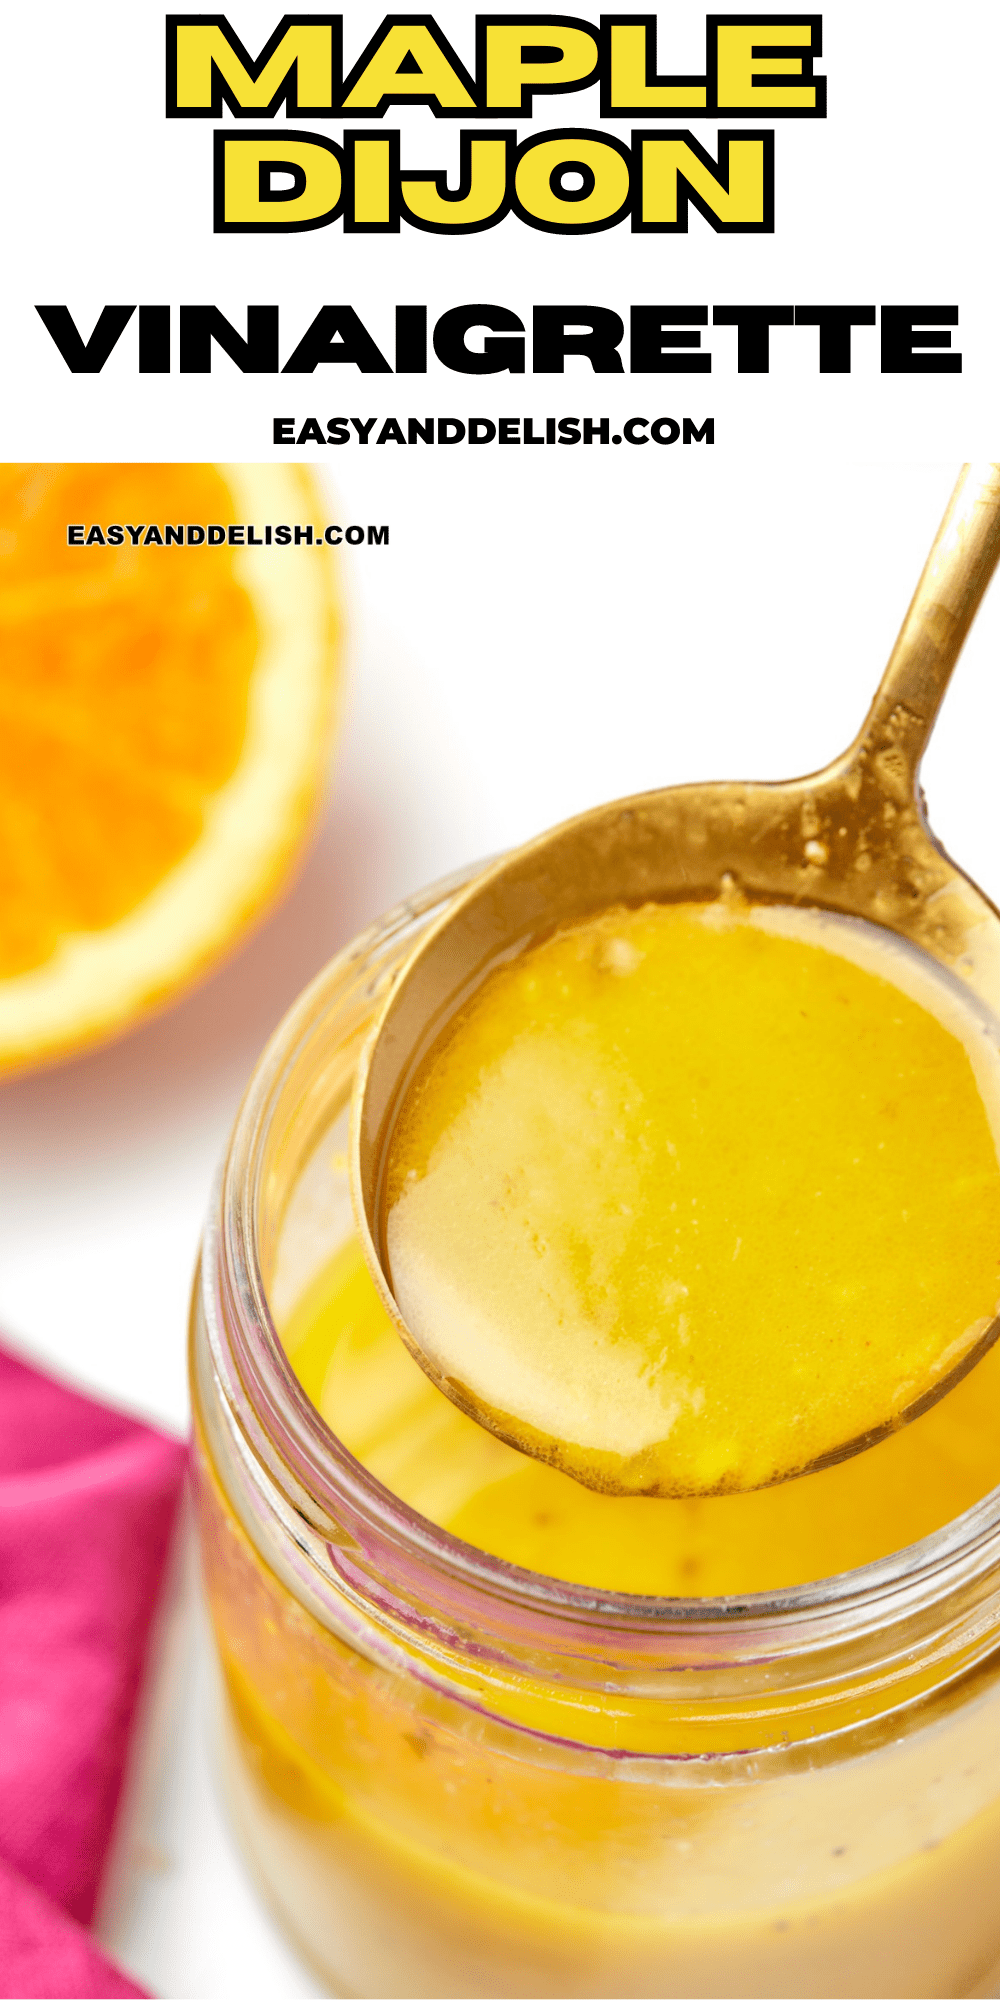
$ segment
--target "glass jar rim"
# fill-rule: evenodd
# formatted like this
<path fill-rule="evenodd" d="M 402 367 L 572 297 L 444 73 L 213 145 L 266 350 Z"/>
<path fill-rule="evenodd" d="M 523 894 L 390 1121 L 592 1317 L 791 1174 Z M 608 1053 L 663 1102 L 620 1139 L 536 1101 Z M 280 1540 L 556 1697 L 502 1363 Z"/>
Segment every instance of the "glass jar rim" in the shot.
<path fill-rule="evenodd" d="M 287 1510 L 321 1537 L 336 1537 L 346 1514 L 368 1550 L 391 1552 L 411 1579 L 432 1573 L 445 1584 L 445 1597 L 528 1615 L 547 1629 L 578 1633 L 597 1622 L 605 1634 L 677 1641 L 685 1634 L 693 1641 L 739 1637 L 741 1658 L 784 1637 L 809 1647 L 852 1636 L 918 1623 L 950 1602 L 958 1619 L 996 1589 L 1000 1575 L 1000 1486 L 933 1534 L 867 1565 L 807 1584 L 724 1597 L 671 1598 L 595 1589 L 527 1570 L 476 1548 L 429 1521 L 392 1493 L 349 1452 L 326 1423 L 294 1375 L 272 1317 L 263 1275 L 262 1236 L 275 1219 L 267 1217 L 266 1150 L 294 1071 L 318 1039 L 344 977 L 364 967 L 386 938 L 408 940 L 475 871 L 465 870 L 408 899 L 368 928 L 318 974 L 282 1020 L 263 1052 L 244 1096 L 222 1167 L 203 1248 L 202 1297 L 215 1373 L 246 1463 L 282 1494 Z"/>

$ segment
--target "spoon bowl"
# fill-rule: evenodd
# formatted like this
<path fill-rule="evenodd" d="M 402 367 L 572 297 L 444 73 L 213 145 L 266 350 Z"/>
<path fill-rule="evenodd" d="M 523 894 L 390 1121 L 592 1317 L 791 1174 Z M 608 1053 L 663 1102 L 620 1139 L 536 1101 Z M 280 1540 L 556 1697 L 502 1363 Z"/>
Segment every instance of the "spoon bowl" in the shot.
<path fill-rule="evenodd" d="M 492 864 L 473 880 L 414 949 L 382 1007 L 359 1068 L 352 1123 L 351 1168 L 356 1220 L 372 1277 L 401 1337 L 445 1395 L 507 1441 L 614 1492 L 613 1457 L 595 1477 L 568 1461 L 559 1440 L 543 1437 L 514 1415 L 484 1404 L 425 1352 L 404 1320 L 392 1291 L 385 1233 L 386 1166 L 393 1130 L 415 1074 L 443 1030 L 492 969 L 552 931 L 615 906 L 717 900 L 802 906 L 859 919 L 905 941 L 950 973 L 989 1014 L 1000 1017 L 1000 916 L 983 893 L 948 857 L 930 830 L 918 781 L 919 765 L 953 667 L 1000 554 L 1000 465 L 964 467 L 865 723 L 849 750 L 816 774 L 780 783 L 722 782 L 666 788 L 599 806 L 566 822 Z M 996 1319 L 951 1368 L 882 1425 L 857 1436 L 796 1474 L 853 1454 L 929 1406 L 980 1358 L 1000 1332 Z"/>

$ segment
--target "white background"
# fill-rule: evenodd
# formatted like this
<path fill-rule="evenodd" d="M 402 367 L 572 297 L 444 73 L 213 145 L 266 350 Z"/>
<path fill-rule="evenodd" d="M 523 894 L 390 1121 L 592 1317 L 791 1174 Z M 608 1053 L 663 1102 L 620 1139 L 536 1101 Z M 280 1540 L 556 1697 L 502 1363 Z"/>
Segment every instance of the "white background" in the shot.
<path fill-rule="evenodd" d="M 718 458 L 773 459 L 775 452 L 919 459 L 937 451 L 965 457 L 996 429 L 1000 400 L 996 374 L 995 113 L 1000 26 L 994 0 L 831 0 L 822 11 L 829 118 L 775 120 L 775 234 L 718 235 L 693 212 L 688 234 L 633 236 L 627 224 L 572 240 L 531 229 L 513 217 L 476 236 L 447 240 L 404 226 L 398 236 L 345 236 L 340 225 L 288 236 L 212 235 L 212 120 L 164 118 L 164 8 L 154 0 L 54 0 L 43 12 L 6 0 L 3 49 L 9 78 L 3 130 L 5 302 L 0 334 L 6 392 L 3 427 L 8 456 L 144 457 L 257 459 L 270 453 L 273 415 L 297 412 L 561 412 L 591 403 L 616 418 L 692 401 L 716 414 Z M 351 303 L 391 356 L 393 304 L 426 302 L 432 314 L 468 300 L 501 302 L 526 315 L 533 303 L 590 302 L 626 311 L 629 303 L 950 303 L 959 305 L 962 376 L 879 376 L 877 332 L 858 329 L 852 375 L 819 377 L 814 328 L 774 329 L 768 377 L 737 375 L 735 329 L 710 329 L 711 376 L 595 380 L 580 359 L 560 378 L 461 378 L 432 361 L 429 377 L 359 377 L 353 368 L 324 367 L 313 377 L 244 377 L 222 356 L 210 377 L 138 377 L 135 319 L 99 377 L 71 376 L 34 311 L 35 303 L 66 303 L 87 334 L 104 302 L 216 303 L 240 326 L 249 302 L 280 304 L 284 359 L 322 303 Z M 457 167 L 460 122 L 406 107 L 386 113 L 384 126 L 401 130 L 405 169 Z M 660 71 L 703 74 L 706 7 L 680 0 L 660 12 Z M 453 451 L 442 466 L 418 448 L 419 476 L 440 506 L 453 511 L 463 479 L 489 487 L 501 450 Z M 598 88 L 536 99 L 534 118 L 516 122 L 522 138 L 549 125 L 599 127 Z M 232 0 L 226 16 L 252 54 L 262 48 L 283 11 L 277 0 Z M 344 8 L 345 62 L 355 61 L 384 14 L 383 0 L 355 0 Z M 475 6 L 445 0 L 434 15 L 467 65 L 473 64 Z M 567 500 L 580 478 L 580 449 L 556 452 Z M 342 124 L 299 116 L 292 128 L 340 138 Z M 690 129 L 714 155 L 716 121 L 694 120 Z M 606 124 L 624 140 L 641 119 Z M 394 488 L 400 469 L 379 465 L 379 476 Z"/>
<path fill-rule="evenodd" d="M 42 65 L 45 85 L 11 92 L 5 117 L 11 203 L 5 214 L 4 457 L 268 457 L 272 414 L 559 412 L 716 414 L 716 447 L 654 449 L 351 448 L 314 455 L 331 487 L 330 519 L 389 522 L 390 547 L 345 551 L 339 567 L 349 615 L 344 718 L 326 815 L 294 888 L 242 952 L 172 1011 L 101 1053 L 8 1085 L 0 1094 L 0 1326 L 31 1355 L 180 1432 L 187 1422 L 184 1350 L 187 1292 L 212 1176 L 247 1075 L 267 1034 L 305 980 L 366 921 L 414 887 L 603 797 L 700 776 L 779 777 L 821 764 L 853 735 L 879 674 L 962 457 L 991 455 L 997 440 L 993 89 L 1000 47 L 995 7 L 954 0 L 948 11 L 890 0 L 833 0 L 824 10 L 830 120 L 777 123 L 777 228 L 774 238 L 718 238 L 693 215 L 689 237 L 636 239 L 621 229 L 573 243 L 534 234 L 512 219 L 478 239 L 344 239 L 338 227 L 284 240 L 211 237 L 208 124 L 162 119 L 162 9 L 139 0 L 74 3 L 35 11 L 4 20 L 8 65 Z M 324 300 L 351 300 L 378 338 L 388 336 L 393 302 L 426 300 L 433 311 L 476 297 L 527 309 L 533 301 L 955 301 L 961 308 L 961 378 L 879 378 L 874 335 L 856 334 L 857 370 L 847 378 L 817 376 L 814 332 L 776 333 L 769 377 L 736 376 L 731 332 L 709 335 L 716 366 L 710 378 L 511 378 L 366 378 L 340 369 L 286 383 L 242 376 L 222 357 L 210 378 L 138 378 L 131 330 L 100 378 L 70 377 L 33 311 L 34 301 L 66 301 L 87 329 L 104 301 L 216 301 L 238 322 L 247 302 L 279 300 L 295 339 Z M 180 1578 L 101 1927 L 136 1974 L 171 1996 L 314 1992 L 248 1886 L 214 1798 L 205 1743 L 205 1656 Z M 1000 587 L 972 636 L 924 767 L 932 820 L 950 851 L 999 899 Z M 684 3 L 662 15 L 661 69 L 701 69 L 704 11 Z M 444 165 L 456 154 L 455 130 L 418 111 L 399 115 L 410 165 Z M 244 0 L 228 16 L 253 51 L 274 28 L 280 9 Z M 383 11 L 360 3 L 345 11 L 347 44 L 357 53 Z M 586 94 L 556 101 L 557 121 L 597 125 L 597 104 Z M 470 57 L 472 10 L 451 5 L 436 18 Z"/>

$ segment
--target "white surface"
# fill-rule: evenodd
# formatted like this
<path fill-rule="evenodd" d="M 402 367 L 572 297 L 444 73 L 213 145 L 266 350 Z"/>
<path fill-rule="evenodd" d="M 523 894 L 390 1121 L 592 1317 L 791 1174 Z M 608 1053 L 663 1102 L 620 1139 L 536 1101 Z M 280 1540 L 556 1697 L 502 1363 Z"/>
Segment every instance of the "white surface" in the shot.
<path fill-rule="evenodd" d="M 862 457 L 874 448 L 902 460 L 938 451 L 961 458 L 1000 423 L 1000 380 L 995 361 L 999 279 L 995 242 L 995 81 L 1000 53 L 1000 14 L 988 0 L 825 0 L 820 70 L 830 81 L 827 120 L 775 119 L 775 234 L 718 234 L 699 216 L 678 236 L 633 236 L 627 222 L 584 237 L 546 235 L 509 215 L 498 227 L 454 240 L 403 227 L 397 235 L 344 235 L 340 225 L 290 236 L 212 235 L 211 122 L 163 117 L 163 6 L 155 0 L 49 0 L 44 12 L 44 139 L 37 88 L 10 91 L 2 135 L 12 195 L 3 216 L 7 308 L 0 321 L 0 367 L 13 388 L 1 418 L 10 457 L 78 456 L 254 459 L 272 452 L 272 416 L 346 413 L 525 414 L 715 414 L 721 452 L 759 463 L 784 450 Z M 631 303 L 951 303 L 958 306 L 961 376 L 881 375 L 877 333 L 859 328 L 851 376 L 820 376 L 814 328 L 776 328 L 769 376 L 737 374 L 733 328 L 709 328 L 710 376 L 595 378 L 579 358 L 560 377 L 462 377 L 431 360 L 428 377 L 359 376 L 352 367 L 322 365 L 314 376 L 244 376 L 222 358 L 207 376 L 138 376 L 134 321 L 98 377 L 71 377 L 33 310 L 35 302 L 65 302 L 88 333 L 105 301 L 214 302 L 241 327 L 249 301 L 279 304 L 283 362 L 324 302 L 351 302 L 382 349 L 393 354 L 393 304 L 426 302 L 433 318 L 460 302 L 495 301 L 529 320 L 534 303 L 591 302 L 627 314 Z M 350 448 L 327 454 L 339 461 L 374 461 L 393 490 L 405 460 L 444 459 L 443 485 L 496 476 L 508 457 L 534 482 L 541 459 L 562 460 L 563 491 L 577 482 L 585 450 Z M 405 166 L 457 172 L 461 121 L 438 120 L 424 107 L 392 107 L 385 126 L 401 130 Z M 707 6 L 685 0 L 659 10 L 661 59 L 669 71 L 701 73 Z M 524 139 L 547 127 L 598 127 L 597 86 L 539 100 L 532 119 L 508 120 Z M 38 11 L 6 5 L 3 50 L 10 77 L 35 77 L 39 60 Z M 259 52 L 282 14 L 275 0 L 232 0 L 224 11 L 250 51 Z M 431 12 L 464 60 L 472 60 L 475 7 L 467 0 L 441 0 Z M 385 15 L 383 0 L 352 0 L 344 10 L 346 57 L 352 63 Z M 634 462 L 660 455 L 664 480 L 681 478 L 681 448 L 591 452 Z M 520 555 L 522 525 L 517 508 L 495 522 L 495 554 Z M 709 152 L 735 117 L 691 126 Z M 599 516 L 579 553 L 587 569 L 604 538 Z M 627 143 L 636 120 L 621 118 L 604 128 Z M 289 122 L 309 133 L 319 122 L 303 115 Z M 324 128 L 337 141 L 344 125 L 334 118 Z"/>
<path fill-rule="evenodd" d="M 245 949 L 185 1002 L 112 1048 L 5 1088 L 0 1097 L 0 1325 L 29 1352 L 95 1389 L 180 1431 L 186 1424 L 185 1327 L 189 1283 L 213 1173 L 246 1076 L 267 1033 L 310 974 L 369 918 L 417 884 L 520 838 L 587 802 L 661 781 L 713 775 L 777 776 L 815 765 L 846 743 L 865 707 L 949 490 L 954 466 L 834 468 L 665 479 L 637 514 L 592 460 L 570 490 L 543 467 L 530 488 L 494 492 L 487 534 L 474 491 L 450 512 L 447 547 L 418 490 L 396 492 L 392 546 L 344 561 L 353 614 L 347 718 L 328 814 L 296 888 Z M 316 1991 L 257 1901 L 215 1799 L 206 1751 L 205 1644 L 187 1612 L 186 1641 L 165 1654 L 159 1724 L 147 1723 L 139 1754 L 166 1761 L 124 1829 L 104 1932 L 136 1974 L 172 2000 L 232 1994 L 298 1995 Z M 949 847 L 994 896 L 1000 895 L 1000 831 L 995 812 L 996 745 L 1000 742 L 1000 590 L 995 590 L 970 641 L 926 765 L 932 820 Z M 350 500 L 364 514 L 370 496 L 357 484 Z M 502 538 L 505 501 L 517 532 Z"/>

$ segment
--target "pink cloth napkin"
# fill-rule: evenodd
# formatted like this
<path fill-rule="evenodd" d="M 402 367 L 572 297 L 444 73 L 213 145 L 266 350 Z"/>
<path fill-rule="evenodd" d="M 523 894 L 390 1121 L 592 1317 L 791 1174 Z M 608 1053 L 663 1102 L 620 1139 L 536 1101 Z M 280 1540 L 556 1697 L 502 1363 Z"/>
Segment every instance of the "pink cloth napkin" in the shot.
<path fill-rule="evenodd" d="M 43 1375 L 0 1347 L 0 1995 L 25 2000 L 75 2000 L 144 1993 L 98 1947 L 88 1933 L 121 1787 L 128 1737 L 186 1460 L 186 1446 Z"/>

